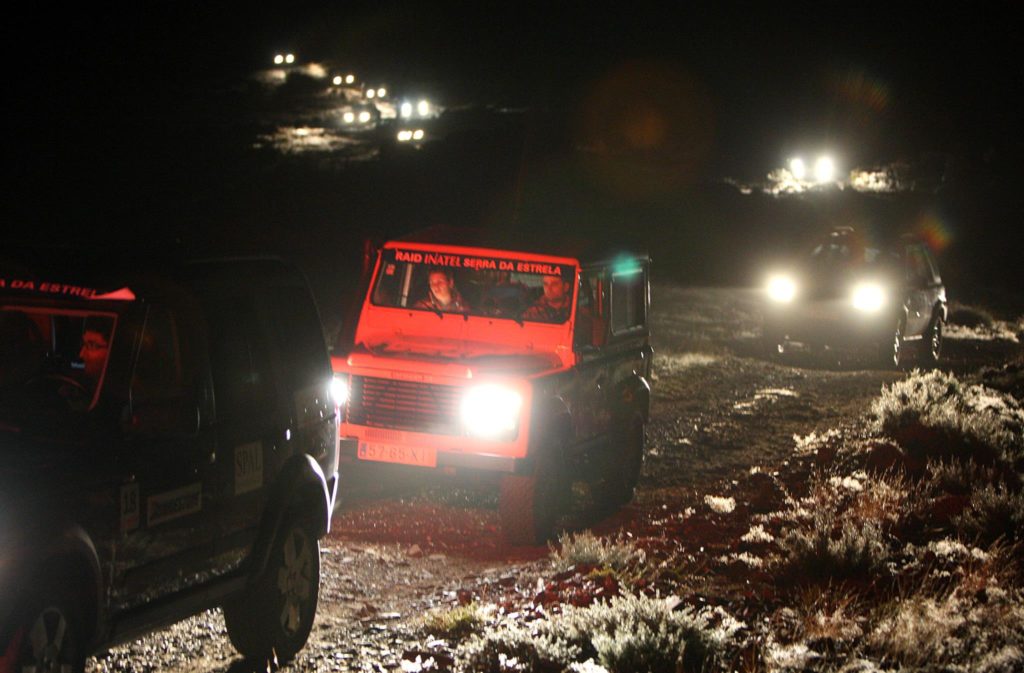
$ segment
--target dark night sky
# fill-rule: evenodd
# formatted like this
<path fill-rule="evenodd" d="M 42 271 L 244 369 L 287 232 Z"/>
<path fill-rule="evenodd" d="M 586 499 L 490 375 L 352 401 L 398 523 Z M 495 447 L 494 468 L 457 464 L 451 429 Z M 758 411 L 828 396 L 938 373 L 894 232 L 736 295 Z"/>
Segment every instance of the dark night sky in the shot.
<path fill-rule="evenodd" d="M 1010 167 L 1024 149 L 1019 127 L 1024 99 L 1019 21 L 1011 18 L 1011 3 L 944 9 L 899 7 L 900 3 L 781 3 L 750 8 L 744 3 L 619 3 L 618 9 L 596 9 L 595 3 L 428 3 L 411 1 L 286 3 L 276 6 L 159 1 L 109 8 L 100 3 L 56 11 L 40 5 L 6 26 L 8 114 L 17 123 L 11 158 L 33 185 L 59 164 L 72 172 L 102 157 L 153 145 L 152 155 L 206 138 L 189 130 L 223 122 L 231 114 L 218 92 L 229 90 L 281 49 L 293 50 L 302 58 L 352 65 L 360 71 L 399 84 L 423 83 L 445 93 L 447 102 L 470 101 L 530 106 L 547 112 L 577 144 L 589 144 L 606 132 L 602 119 L 658 108 L 669 111 L 669 129 L 680 139 L 667 150 L 703 152 L 702 169 L 723 174 L 761 175 L 796 150 L 836 149 L 852 166 L 916 159 L 929 152 L 953 155 L 965 163 L 987 161 Z M 631 142 L 645 142 L 644 129 Z"/>
<path fill-rule="evenodd" d="M 20 50 L 6 60 L 27 92 L 12 97 L 22 115 L 41 110 L 101 112 L 106 119 L 133 112 L 106 107 L 102 99 L 128 88 L 164 105 L 169 94 L 202 98 L 208 85 L 244 76 L 277 49 L 292 49 L 302 57 L 349 62 L 393 79 L 421 80 L 447 87 L 453 94 L 558 105 L 625 62 L 656 61 L 687 73 L 707 94 L 721 133 L 745 136 L 745 144 L 772 133 L 777 144 L 800 138 L 857 132 L 878 148 L 966 143 L 979 148 L 1016 137 L 1022 85 L 1020 24 L 1009 16 L 1010 3 L 944 9 L 898 8 L 899 3 L 780 3 L 751 9 L 743 4 L 621 3 L 616 10 L 595 9 L 595 3 L 547 3 L 543 8 L 512 3 L 429 3 L 386 0 L 382 2 L 284 3 L 275 9 L 216 3 L 150 2 L 112 10 L 99 6 L 39 13 L 22 23 L 9 22 L 7 44 Z"/>

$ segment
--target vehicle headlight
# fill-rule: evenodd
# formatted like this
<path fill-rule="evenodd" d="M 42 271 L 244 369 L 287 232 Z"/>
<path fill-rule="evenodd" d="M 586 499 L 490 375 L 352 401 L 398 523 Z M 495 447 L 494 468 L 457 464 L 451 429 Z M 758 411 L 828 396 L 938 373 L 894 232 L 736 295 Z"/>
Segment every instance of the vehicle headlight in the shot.
<path fill-rule="evenodd" d="M 876 312 L 884 305 L 886 296 L 884 288 L 880 285 L 876 283 L 859 283 L 853 288 L 852 295 L 852 302 L 854 307 L 858 310 L 865 312 Z"/>
<path fill-rule="evenodd" d="M 496 384 L 484 384 L 469 389 L 462 398 L 461 415 L 464 426 L 470 434 L 493 439 L 514 434 L 518 426 L 522 401 L 520 393 L 508 387 Z"/>
<path fill-rule="evenodd" d="M 332 378 L 330 385 L 330 393 L 336 405 L 341 406 L 347 402 L 349 393 L 348 377 L 336 376 Z"/>
<path fill-rule="evenodd" d="M 367 111 L 361 111 L 359 114 L 359 119 L 360 123 L 367 123 L 370 121 L 371 117 L 370 113 Z"/>
<path fill-rule="evenodd" d="M 343 114 L 343 121 L 348 124 L 352 124 L 355 120 L 355 116 L 353 112 L 350 111 Z"/>
<path fill-rule="evenodd" d="M 796 284 L 791 277 L 783 275 L 778 275 L 770 277 L 766 287 L 769 298 L 776 302 L 783 303 L 792 302 L 796 294 Z"/>
<path fill-rule="evenodd" d="M 400 107 L 400 116 L 403 118 L 408 118 L 412 116 L 413 108 L 412 104 L 408 102 L 403 102 Z"/>

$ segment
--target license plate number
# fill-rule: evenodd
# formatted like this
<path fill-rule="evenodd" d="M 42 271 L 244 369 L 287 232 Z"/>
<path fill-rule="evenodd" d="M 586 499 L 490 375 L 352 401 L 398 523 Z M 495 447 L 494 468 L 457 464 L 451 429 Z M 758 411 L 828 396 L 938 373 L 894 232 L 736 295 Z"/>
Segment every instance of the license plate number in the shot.
<path fill-rule="evenodd" d="M 359 441 L 357 455 L 360 460 L 394 463 L 431 467 L 436 467 L 436 450 L 432 448 L 405 446 Z"/>

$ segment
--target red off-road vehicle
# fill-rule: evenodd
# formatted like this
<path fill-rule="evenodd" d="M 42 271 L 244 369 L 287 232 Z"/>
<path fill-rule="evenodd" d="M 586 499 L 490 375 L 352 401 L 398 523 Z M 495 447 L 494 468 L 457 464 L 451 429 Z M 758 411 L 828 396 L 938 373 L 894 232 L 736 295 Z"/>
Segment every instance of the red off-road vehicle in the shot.
<path fill-rule="evenodd" d="M 649 409 L 651 357 L 647 316 L 649 304 L 649 260 L 646 254 L 619 252 L 606 254 L 569 247 L 551 248 L 493 242 L 477 233 L 435 229 L 386 243 L 378 253 L 351 345 L 333 357 L 334 373 L 350 390 L 340 426 L 342 460 L 396 463 L 453 473 L 480 472 L 495 474 L 500 490 L 499 510 L 506 535 L 513 544 L 534 544 L 551 537 L 574 480 L 586 478 L 596 485 L 599 499 L 617 505 L 630 501 L 641 470 Z"/>

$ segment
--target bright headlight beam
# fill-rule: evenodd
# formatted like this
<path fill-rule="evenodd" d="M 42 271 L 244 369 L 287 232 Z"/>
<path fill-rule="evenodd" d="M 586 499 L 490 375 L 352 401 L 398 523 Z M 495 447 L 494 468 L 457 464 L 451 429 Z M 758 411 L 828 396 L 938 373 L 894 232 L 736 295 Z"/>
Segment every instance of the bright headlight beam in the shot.
<path fill-rule="evenodd" d="M 815 180 L 820 183 L 829 182 L 833 180 L 835 176 L 835 164 L 831 157 L 823 156 L 817 159 L 814 169 Z"/>
<path fill-rule="evenodd" d="M 796 284 L 790 277 L 783 275 L 776 275 L 769 278 L 766 289 L 769 297 L 774 301 L 781 303 L 789 303 L 795 298 L 796 292 Z"/>
<path fill-rule="evenodd" d="M 430 111 L 430 102 L 424 99 L 419 101 L 417 105 L 417 112 L 421 117 L 425 117 L 429 115 Z"/>
<path fill-rule="evenodd" d="M 465 393 L 461 405 L 461 415 L 463 423 L 470 434 L 490 438 L 496 438 L 514 431 L 518 424 L 522 400 L 521 395 L 515 390 L 496 384 L 485 384 L 471 388 Z"/>
<path fill-rule="evenodd" d="M 857 310 L 865 312 L 876 312 L 881 309 L 885 302 L 885 292 L 883 287 L 876 283 L 860 283 L 854 287 L 852 294 L 852 304 Z"/>
<path fill-rule="evenodd" d="M 804 162 L 801 158 L 798 157 L 791 159 L 789 163 L 790 171 L 795 179 L 802 180 L 806 177 L 806 167 Z"/>
<path fill-rule="evenodd" d="M 347 379 L 340 377 L 333 377 L 330 386 L 330 392 L 333 399 L 338 406 L 344 405 L 347 402 L 349 394 L 349 389 Z"/>
<path fill-rule="evenodd" d="M 412 114 L 413 109 L 412 104 L 408 102 L 403 102 L 400 107 L 400 116 L 403 118 L 409 118 Z"/>

